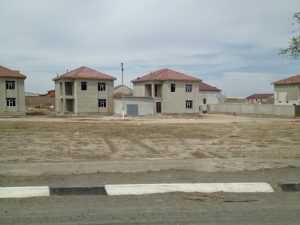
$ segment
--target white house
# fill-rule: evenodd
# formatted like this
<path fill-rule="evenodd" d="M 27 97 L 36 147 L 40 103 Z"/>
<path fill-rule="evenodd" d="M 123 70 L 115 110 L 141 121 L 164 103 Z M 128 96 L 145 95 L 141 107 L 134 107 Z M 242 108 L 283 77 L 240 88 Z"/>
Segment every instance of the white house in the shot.
<path fill-rule="evenodd" d="M 222 99 L 221 90 L 213 86 L 207 84 L 203 82 L 200 82 L 199 86 L 200 104 L 201 105 L 208 105 L 221 103 L 223 101 Z"/>

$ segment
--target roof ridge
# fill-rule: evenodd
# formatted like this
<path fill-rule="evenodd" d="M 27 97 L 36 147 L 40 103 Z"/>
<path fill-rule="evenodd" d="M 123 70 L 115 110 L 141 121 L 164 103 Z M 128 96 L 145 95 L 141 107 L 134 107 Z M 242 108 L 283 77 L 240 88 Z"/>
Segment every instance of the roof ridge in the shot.
<path fill-rule="evenodd" d="M 289 84 L 293 83 L 300 83 L 300 74 L 296 74 L 298 75 L 294 75 L 280 80 L 270 83 L 274 85 L 279 84 Z M 294 79 L 297 79 L 297 81 L 295 82 Z M 299 82 L 298 82 L 298 78 L 299 78 Z"/>
<path fill-rule="evenodd" d="M 142 76 L 137 78 L 133 80 L 130 81 L 133 82 L 140 82 L 148 80 L 172 80 L 191 81 L 201 81 L 201 79 L 200 79 L 195 76 L 188 75 L 182 72 L 179 72 L 172 69 L 164 68 L 163 68 Z"/>
<path fill-rule="evenodd" d="M 85 67 L 86 66 L 81 66 L 77 72 L 76 74 L 75 72 L 75 79 L 77 79 L 78 75 Z"/>
<path fill-rule="evenodd" d="M 83 79 L 81 78 L 88 79 L 98 79 L 111 80 L 115 80 L 116 78 L 112 76 L 96 70 L 90 68 L 85 66 L 81 66 L 81 67 L 74 69 L 63 74 L 57 77 L 53 78 L 54 82 L 56 80 L 67 78 L 65 79 Z"/>

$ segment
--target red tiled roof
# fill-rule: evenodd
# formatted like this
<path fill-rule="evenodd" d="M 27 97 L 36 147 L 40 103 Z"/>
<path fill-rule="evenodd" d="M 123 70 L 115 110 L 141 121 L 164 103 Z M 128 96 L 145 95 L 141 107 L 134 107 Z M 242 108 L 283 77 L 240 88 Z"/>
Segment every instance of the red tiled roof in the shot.
<path fill-rule="evenodd" d="M 203 82 L 200 82 L 199 87 L 199 91 L 210 91 L 217 92 L 221 92 L 222 90 L 215 87 L 207 84 Z"/>
<path fill-rule="evenodd" d="M 255 94 L 251 95 L 245 98 L 248 99 L 266 99 L 274 96 L 274 94 Z"/>
<path fill-rule="evenodd" d="M 90 79 L 109 80 L 115 80 L 116 78 L 111 76 L 83 66 L 79 68 L 66 73 L 60 76 L 53 78 L 54 82 L 55 80 L 66 79 Z"/>
<path fill-rule="evenodd" d="M 26 76 L 20 73 L 19 71 L 15 70 L 11 70 L 5 67 L 1 66 L 0 67 L 0 77 L 4 77 L 19 78 L 26 79 Z"/>
<path fill-rule="evenodd" d="M 133 83 L 147 81 L 157 81 L 170 80 L 189 81 L 201 81 L 200 79 L 190 76 L 187 75 L 170 69 L 162 69 L 151 73 L 138 78 L 131 81 Z"/>
<path fill-rule="evenodd" d="M 298 75 L 292 76 L 285 79 L 280 80 L 273 83 L 274 84 L 291 84 L 300 83 L 300 74 Z"/>

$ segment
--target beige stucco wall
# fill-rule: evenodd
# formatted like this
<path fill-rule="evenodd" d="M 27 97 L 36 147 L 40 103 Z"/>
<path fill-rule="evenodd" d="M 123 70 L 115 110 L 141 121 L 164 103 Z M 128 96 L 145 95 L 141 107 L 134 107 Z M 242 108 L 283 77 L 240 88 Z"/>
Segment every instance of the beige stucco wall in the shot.
<path fill-rule="evenodd" d="M 199 82 L 190 82 L 178 81 L 174 82 L 172 81 L 165 81 L 164 83 L 163 81 L 162 94 L 162 113 L 195 113 L 199 112 L 199 99 L 198 88 Z M 193 108 L 191 109 L 186 109 L 186 100 L 192 100 L 193 102 Z M 193 85 L 192 90 L 192 92 L 186 92 L 185 84 L 191 84 Z M 171 85 L 172 83 L 176 84 L 176 88 L 175 92 L 171 92 Z"/>
<path fill-rule="evenodd" d="M 61 101 L 66 102 L 68 98 L 74 100 L 74 113 L 77 114 L 100 113 L 113 113 L 113 103 L 114 85 L 114 81 L 100 80 L 87 80 L 77 79 L 75 80 L 60 80 L 55 82 L 56 98 L 56 111 L 59 113 L 63 113 L 67 110 L 62 105 Z M 73 95 L 69 96 L 65 95 L 64 87 L 61 94 L 60 88 L 60 82 L 73 82 Z M 98 99 L 106 99 L 106 108 L 102 108 L 98 107 Z M 106 83 L 106 91 L 98 91 L 98 83 Z M 87 82 L 87 90 L 81 90 L 81 82 Z"/>
<path fill-rule="evenodd" d="M 141 97 L 145 97 L 145 84 L 148 84 L 145 82 L 141 83 L 134 83 L 133 88 L 133 96 Z M 149 84 L 151 84 L 150 82 Z"/>
<path fill-rule="evenodd" d="M 220 92 L 212 91 L 199 91 L 199 95 L 200 105 L 203 105 L 203 100 L 205 97 L 206 101 L 207 106 L 208 105 L 213 104 L 217 104 L 221 103 L 222 99 L 221 93 Z"/>
<path fill-rule="evenodd" d="M 284 116 L 288 117 L 292 117 L 296 116 L 296 107 L 292 105 L 284 105 L 262 104 L 242 104 L 226 103 L 222 103 L 224 104 L 220 104 L 210 105 L 209 110 L 210 112 L 221 113 L 229 113 L 246 114 L 267 115 Z"/>
<path fill-rule="evenodd" d="M 25 103 L 24 86 L 24 79 L 0 77 L 0 114 L 7 115 L 25 115 L 26 113 Z M 14 107 L 7 107 L 6 102 L 6 98 L 15 98 L 16 100 L 16 106 Z M 6 82 L 4 81 L 15 81 L 15 89 L 11 90 L 12 89 L 6 89 Z"/>
<path fill-rule="evenodd" d="M 130 104 L 138 105 L 138 114 L 139 116 L 148 115 L 153 115 L 154 113 L 154 103 L 153 98 L 134 97 L 124 97 L 124 112 L 126 117 L 127 115 L 127 105 Z M 122 105 L 122 98 L 118 97 L 115 97 L 114 100 L 114 108 L 115 114 L 120 115 L 122 115 L 123 108 Z"/>
<path fill-rule="evenodd" d="M 289 84 L 287 85 L 275 85 L 274 90 L 274 104 L 277 105 L 294 105 L 292 104 L 300 105 L 300 84 Z"/>
<path fill-rule="evenodd" d="M 161 107 L 162 113 L 199 113 L 199 94 L 198 87 L 199 83 L 198 81 L 194 82 L 184 81 L 163 81 L 159 82 L 144 82 L 134 83 L 133 87 L 134 91 L 134 96 L 143 96 L 141 97 L 147 96 L 145 87 L 148 83 L 152 85 L 152 96 L 156 102 L 161 102 Z M 154 85 L 157 84 L 161 84 L 162 89 L 161 90 L 161 97 L 154 97 Z M 186 100 L 193 100 L 193 109 L 186 109 Z M 186 92 L 186 84 L 192 84 L 192 92 Z M 175 92 L 171 92 L 171 84 L 175 83 L 176 87 Z"/>

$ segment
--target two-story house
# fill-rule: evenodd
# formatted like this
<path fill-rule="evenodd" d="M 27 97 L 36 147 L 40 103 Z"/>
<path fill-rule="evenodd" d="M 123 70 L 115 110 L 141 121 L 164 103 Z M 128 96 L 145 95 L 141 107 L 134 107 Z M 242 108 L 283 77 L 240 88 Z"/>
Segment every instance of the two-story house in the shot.
<path fill-rule="evenodd" d="M 300 105 L 300 74 L 295 76 L 289 77 L 285 79 L 280 80 L 273 83 L 274 87 L 274 104 L 277 105 Z"/>
<path fill-rule="evenodd" d="M 26 113 L 25 103 L 24 88 L 24 81 L 27 77 L 19 72 L 20 71 L 15 70 L 11 70 L 5 67 L 1 66 L 0 67 L 0 114 L 5 115 L 25 115 Z"/>
<path fill-rule="evenodd" d="M 152 97 L 154 100 L 154 113 L 199 113 L 199 85 L 200 79 L 185 74 L 169 69 L 162 69 L 151 73 L 137 78 L 131 81 L 133 84 L 133 95 L 137 97 Z"/>
<path fill-rule="evenodd" d="M 53 81 L 55 81 L 55 101 L 56 109 L 57 113 L 65 114 L 66 113 L 73 113 L 77 115 L 81 114 L 108 113 L 114 113 L 113 106 L 114 84 L 115 77 L 108 75 L 86 67 L 81 67 L 54 78 Z"/>

